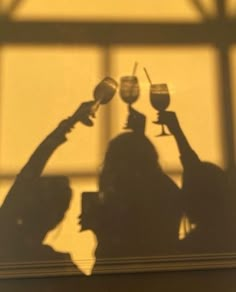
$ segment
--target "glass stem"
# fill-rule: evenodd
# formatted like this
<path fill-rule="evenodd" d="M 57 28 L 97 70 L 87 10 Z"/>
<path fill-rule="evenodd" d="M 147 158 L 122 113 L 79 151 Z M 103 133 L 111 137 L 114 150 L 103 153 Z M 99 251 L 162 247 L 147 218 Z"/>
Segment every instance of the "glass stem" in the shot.
<path fill-rule="evenodd" d="M 164 124 L 161 124 L 162 129 L 162 133 L 160 134 L 164 135 L 168 135 L 167 134 L 165 130 Z"/>

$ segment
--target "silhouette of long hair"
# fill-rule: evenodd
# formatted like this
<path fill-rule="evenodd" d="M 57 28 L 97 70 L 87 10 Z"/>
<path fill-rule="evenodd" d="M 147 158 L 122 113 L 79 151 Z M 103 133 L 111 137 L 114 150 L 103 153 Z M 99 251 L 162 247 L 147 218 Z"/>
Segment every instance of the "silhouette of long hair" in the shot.
<path fill-rule="evenodd" d="M 197 224 L 205 224 L 209 223 L 216 224 L 216 222 L 224 222 L 223 218 L 225 209 L 227 202 L 227 177 L 225 172 L 221 168 L 214 164 L 209 162 L 202 162 L 199 170 L 195 179 L 195 183 L 191 187 L 190 193 L 185 194 L 187 212 L 190 218 Z"/>
<path fill-rule="evenodd" d="M 26 232 L 32 236 L 40 236 L 40 234 L 43 236 L 49 231 L 56 227 L 62 220 L 69 206 L 72 196 L 72 192 L 70 187 L 68 178 L 64 176 L 45 176 L 38 179 L 35 185 L 34 192 L 34 197 L 28 201 L 26 201 L 26 206 L 25 204 L 22 211 L 25 223 L 24 224 L 27 228 Z"/>
<path fill-rule="evenodd" d="M 190 221 L 196 224 L 195 228 L 186 238 L 183 242 L 184 251 L 191 252 L 214 252 L 231 251 L 235 249 L 235 236 L 234 225 L 231 207 L 231 198 L 228 191 L 227 178 L 225 171 L 216 165 L 208 162 L 202 162 L 195 173 L 193 173 L 193 178 L 190 182 L 188 188 L 184 193 L 184 199 L 187 215 L 190 219 Z"/>
<path fill-rule="evenodd" d="M 118 136 L 111 141 L 108 147 L 99 180 L 99 184 L 100 192 L 103 196 L 103 208 L 101 216 L 101 225 L 97 228 L 98 246 L 96 253 L 97 258 L 113 256 L 138 256 L 153 255 L 168 252 L 173 249 L 177 237 L 179 218 L 178 197 L 179 189 L 162 170 L 158 162 L 158 155 L 155 148 L 146 135 L 129 132 Z"/>
<path fill-rule="evenodd" d="M 9 261 L 14 260 L 58 260 L 56 259 L 71 261 L 69 255 L 64 253 L 58 253 L 48 246 L 42 243 L 47 233 L 58 225 L 64 217 L 65 213 L 69 206 L 71 200 L 72 192 L 69 186 L 69 181 L 67 177 L 61 176 L 38 177 L 31 185 L 28 181 L 22 180 L 17 189 L 10 193 L 8 199 L 3 206 L 1 212 L 1 226 L 3 234 L 0 244 L 1 248 L 0 256 Z"/>
<path fill-rule="evenodd" d="M 105 193 L 126 189 L 135 189 L 140 186 L 140 183 L 145 181 L 148 182 L 153 179 L 153 175 L 159 173 L 163 173 L 158 162 L 158 154 L 155 148 L 148 138 L 144 135 L 137 134 L 132 132 L 128 132 L 119 135 L 110 141 L 105 157 L 101 173 L 99 179 L 99 190 Z"/>

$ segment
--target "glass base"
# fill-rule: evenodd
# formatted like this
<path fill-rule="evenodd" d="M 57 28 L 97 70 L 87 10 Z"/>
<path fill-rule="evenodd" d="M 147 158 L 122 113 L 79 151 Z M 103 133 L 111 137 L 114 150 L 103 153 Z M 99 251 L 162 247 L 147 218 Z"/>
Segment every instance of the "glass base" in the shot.
<path fill-rule="evenodd" d="M 164 124 L 161 124 L 157 121 L 153 121 L 154 125 L 155 124 L 161 125 L 162 129 L 162 130 L 161 134 L 160 134 L 155 137 L 166 136 L 170 136 L 171 134 L 166 132 L 165 129 Z"/>
<path fill-rule="evenodd" d="M 166 136 L 170 136 L 172 135 L 165 132 L 163 133 L 162 133 L 158 135 L 155 136 L 157 137 Z"/>

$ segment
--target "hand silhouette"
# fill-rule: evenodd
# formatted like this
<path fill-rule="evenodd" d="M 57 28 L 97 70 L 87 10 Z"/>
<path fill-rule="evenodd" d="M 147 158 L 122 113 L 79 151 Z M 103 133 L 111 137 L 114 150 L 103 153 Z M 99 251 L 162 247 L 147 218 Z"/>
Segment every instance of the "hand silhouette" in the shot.
<path fill-rule="evenodd" d="M 180 125 L 177 117 L 175 112 L 169 111 L 160 111 L 157 116 L 158 116 L 158 124 L 165 124 L 168 128 L 170 132 L 174 135 L 180 130 Z"/>
<path fill-rule="evenodd" d="M 93 126 L 93 122 L 90 117 L 94 117 L 94 108 L 93 110 L 94 105 L 94 101 L 90 101 L 82 103 L 72 116 L 71 119 L 73 122 L 73 124 L 79 121 L 86 125 L 87 126 Z"/>
<path fill-rule="evenodd" d="M 81 104 L 71 117 L 69 117 L 66 119 L 62 120 L 54 131 L 48 136 L 49 140 L 53 141 L 53 143 L 57 142 L 58 143 L 62 143 L 67 141 L 66 134 L 69 133 L 74 126 L 76 122 L 80 121 L 81 122 L 87 126 L 93 126 L 93 122 L 89 116 L 93 116 L 93 110 L 92 108 L 94 104 L 94 101 L 88 101 L 90 102 L 85 102 Z"/>
<path fill-rule="evenodd" d="M 127 128 L 131 129 L 136 133 L 144 134 L 145 130 L 146 116 L 142 114 L 131 107 L 129 107 L 129 113 L 127 125 Z"/>

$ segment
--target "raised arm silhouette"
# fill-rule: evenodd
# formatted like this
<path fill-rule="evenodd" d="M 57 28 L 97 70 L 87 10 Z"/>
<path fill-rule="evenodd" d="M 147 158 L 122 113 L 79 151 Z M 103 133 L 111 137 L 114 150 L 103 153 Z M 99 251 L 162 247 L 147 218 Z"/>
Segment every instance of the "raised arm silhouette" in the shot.
<path fill-rule="evenodd" d="M 28 161 L 17 176 L 0 210 L 0 224 L 1 228 L 0 249 L 0 257 L 2 262 L 6 261 L 17 262 L 17 261 L 32 262 L 62 260 L 63 267 L 75 270 L 77 269 L 72 262 L 69 254 L 54 251 L 50 246 L 43 244 L 43 240 L 46 234 L 61 222 L 68 207 L 71 199 L 71 191 L 68 178 L 61 176 L 43 177 L 42 174 L 48 160 L 58 147 L 67 141 L 66 135 L 72 128 L 75 123 L 80 121 L 89 126 L 93 124 L 92 120 L 89 118 L 92 102 L 86 102 L 81 105 L 72 116 L 60 123 L 42 142 L 33 153 Z"/>
<path fill-rule="evenodd" d="M 184 209 L 190 221 L 194 224 L 194 228 L 181 243 L 181 252 L 196 253 L 208 252 L 209 253 L 231 251 L 236 247 L 232 222 L 232 215 L 230 203 L 230 196 L 227 184 L 227 177 L 225 171 L 215 164 L 201 160 L 196 153 L 191 147 L 180 125 L 175 112 L 165 112 L 159 113 L 159 121 L 167 125 L 170 131 L 173 135 L 176 141 L 179 150 L 180 156 L 184 171 L 183 176 L 183 184 L 182 188 Z"/>

